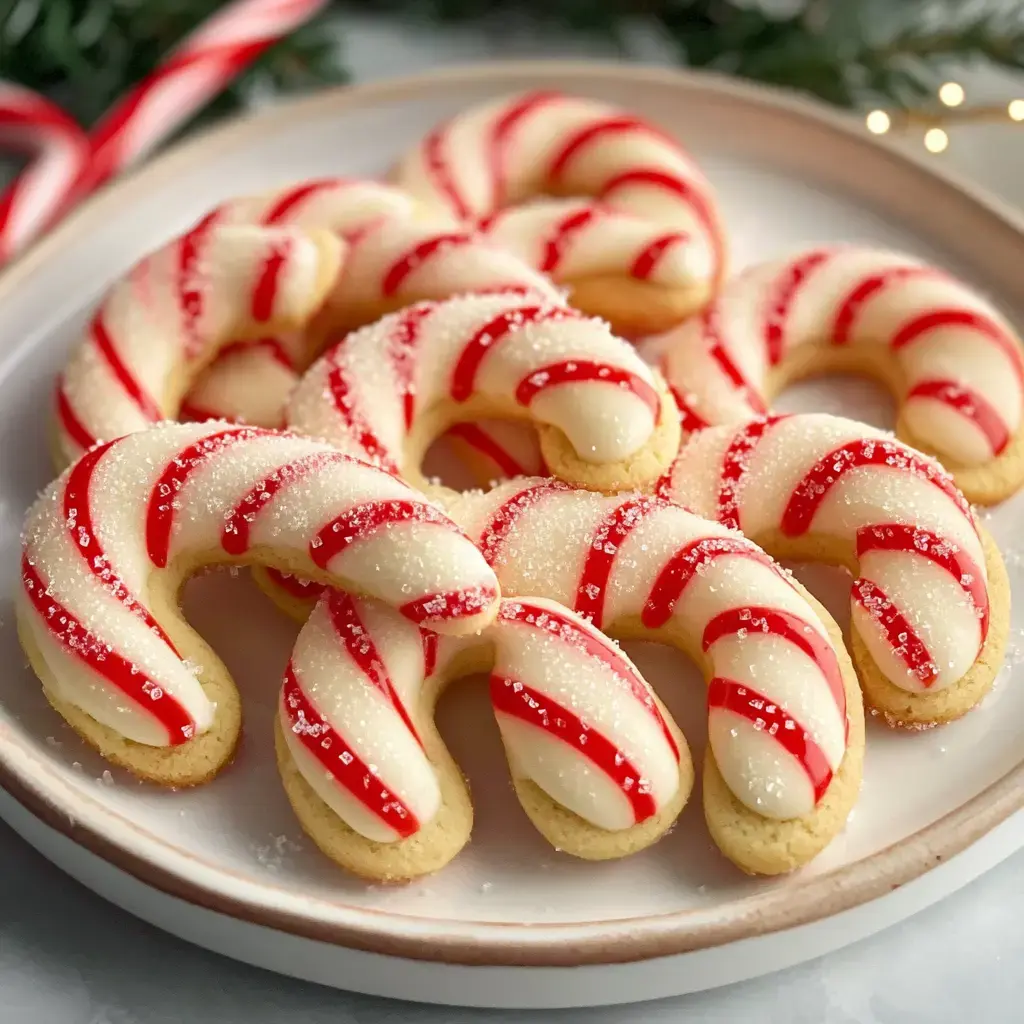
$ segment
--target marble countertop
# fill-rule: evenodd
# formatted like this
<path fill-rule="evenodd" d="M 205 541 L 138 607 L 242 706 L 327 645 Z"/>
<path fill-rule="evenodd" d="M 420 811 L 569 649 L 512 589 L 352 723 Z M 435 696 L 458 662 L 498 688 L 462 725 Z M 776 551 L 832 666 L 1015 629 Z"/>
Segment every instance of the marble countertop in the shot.
<path fill-rule="evenodd" d="M 706 993 L 631 1007 L 536 1013 L 413 1006 L 333 991 L 271 975 L 194 948 L 159 932 L 100 900 L 47 863 L 4 825 L 0 828 L 0 1024 L 259 1024 L 513 1024 L 603 1024 L 639 1020 L 656 1024 L 686 1021 L 719 1021 L 737 1024 L 895 1024 L 959 1022 L 970 1019 L 989 1024 L 1020 1020 L 1024 978 L 1018 966 L 1024 956 L 1024 852 L 1017 855 L 952 897 L 880 935 L 822 959 L 765 978 Z M 494 52 L 494 42 L 473 31 L 435 35 L 367 19 L 349 23 L 345 34 L 350 64 L 362 80 L 441 64 L 479 59 Z M 1024 129 L 984 127 L 957 132 L 944 164 L 1024 207 Z M 525 39 L 502 42 L 502 56 L 607 55 L 574 41 Z M 640 31 L 631 43 L 631 56 L 647 62 L 666 59 L 658 41 Z M 970 79 L 971 89 L 1006 97 L 1006 81 Z"/>

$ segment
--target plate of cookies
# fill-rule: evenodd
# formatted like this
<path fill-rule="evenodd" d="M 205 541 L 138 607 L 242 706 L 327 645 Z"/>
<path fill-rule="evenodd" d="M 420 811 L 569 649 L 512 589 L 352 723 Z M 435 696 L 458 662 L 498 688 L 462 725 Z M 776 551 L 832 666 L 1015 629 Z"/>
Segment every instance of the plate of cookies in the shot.
<path fill-rule="evenodd" d="M 1015 270 L 1024 258 L 1024 229 L 1011 213 L 818 106 L 716 76 L 561 62 L 475 68 L 330 92 L 265 112 L 187 141 L 92 200 L 0 278 L 0 485 L 4 672 L 0 680 L 0 814 L 45 855 L 104 896 L 185 939 L 274 970 L 369 993 L 471 1005 L 550 1007 L 632 1001 L 712 987 L 803 961 L 871 933 L 954 890 L 1024 844 L 1020 619 L 1009 598 L 1023 571 L 1015 542 L 1024 476 L 1024 363 Z"/>

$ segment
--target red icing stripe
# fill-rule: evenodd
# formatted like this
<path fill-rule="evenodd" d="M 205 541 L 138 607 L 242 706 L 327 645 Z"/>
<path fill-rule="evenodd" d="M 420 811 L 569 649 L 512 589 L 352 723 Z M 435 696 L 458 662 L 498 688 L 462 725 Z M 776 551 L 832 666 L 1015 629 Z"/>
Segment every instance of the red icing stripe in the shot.
<path fill-rule="evenodd" d="M 757 390 L 747 379 L 729 353 L 722 336 L 718 310 L 713 304 L 706 307 L 700 318 L 704 342 L 707 346 L 709 356 L 717 365 L 719 369 L 737 391 L 741 392 L 745 401 L 756 414 L 761 415 L 767 411 L 764 400 Z"/>
<path fill-rule="evenodd" d="M 902 660 L 910 673 L 917 677 L 925 687 L 930 686 L 938 676 L 938 668 L 924 643 L 903 615 L 880 586 L 868 579 L 857 579 L 852 586 L 852 599 L 866 611 L 879 627 L 896 656 Z"/>
<path fill-rule="evenodd" d="M 458 220 L 470 220 L 472 211 L 456 183 L 445 150 L 448 134 L 448 125 L 439 125 L 424 139 L 422 152 L 425 169 L 430 179 L 449 205 L 452 212 Z"/>
<path fill-rule="evenodd" d="M 424 664 L 424 678 L 429 677 L 434 673 L 437 663 L 439 638 L 438 634 L 426 629 L 421 628 L 420 632 L 423 650 Z"/>
<path fill-rule="evenodd" d="M 251 311 L 252 319 L 257 323 L 263 323 L 272 319 L 280 285 L 281 274 L 291 255 L 292 249 L 292 238 L 280 238 L 273 242 L 260 270 L 252 298 Z"/>
<path fill-rule="evenodd" d="M 787 265 L 773 283 L 771 292 L 767 299 L 764 321 L 764 340 L 769 364 L 775 366 L 782 358 L 784 353 L 785 333 L 791 308 L 800 291 L 814 271 L 829 261 L 835 254 L 835 250 L 821 250 L 805 254 Z"/>
<path fill-rule="evenodd" d="M 570 618 L 549 607 L 534 605 L 522 600 L 503 600 L 498 617 L 501 621 L 523 624 L 555 636 L 561 641 L 572 645 L 589 657 L 598 661 L 617 678 L 626 683 L 633 697 L 648 711 L 658 724 L 674 756 L 678 759 L 679 751 L 674 738 L 652 695 L 637 672 L 614 645 L 600 634 L 589 631 Z"/>
<path fill-rule="evenodd" d="M 731 528 L 741 529 L 741 513 L 739 501 L 739 491 L 742 480 L 749 467 L 749 461 L 753 452 L 769 428 L 786 416 L 772 416 L 749 424 L 736 433 L 724 455 L 720 478 L 717 515 L 718 521 Z"/>
<path fill-rule="evenodd" d="M 711 536 L 691 541 L 676 551 L 662 568 L 651 589 L 640 617 L 645 628 L 654 629 L 665 625 L 673 615 L 677 603 L 692 580 L 720 556 L 739 556 L 753 560 L 779 573 L 779 569 L 765 553 L 746 540 L 740 538 Z"/>
<path fill-rule="evenodd" d="M 629 274 L 636 279 L 645 280 L 652 275 L 658 263 L 663 256 L 672 246 L 686 243 L 690 237 L 686 234 L 678 231 L 664 234 L 652 241 L 637 254 L 629 270 Z"/>
<path fill-rule="evenodd" d="M 667 386 L 676 404 L 679 413 L 682 430 L 687 433 L 692 433 L 705 428 L 710 425 L 690 404 L 686 395 L 673 385 Z"/>
<path fill-rule="evenodd" d="M 914 386 L 905 397 L 905 402 L 915 399 L 930 399 L 944 403 L 970 421 L 986 438 L 995 456 L 1001 454 L 1010 442 L 1010 433 L 1003 419 L 992 404 L 979 391 L 950 380 L 924 380 Z"/>
<path fill-rule="evenodd" d="M 272 473 L 254 484 L 232 511 L 226 516 L 221 536 L 221 546 L 229 554 L 239 556 L 245 553 L 250 545 L 251 530 L 257 518 L 282 490 L 331 465 L 355 461 L 348 456 L 339 452 L 325 452 L 321 451 L 304 456 L 275 468 Z"/>
<path fill-rule="evenodd" d="M 598 628 L 602 628 L 607 585 L 620 547 L 635 527 L 639 526 L 649 513 L 667 506 L 663 502 L 653 498 L 637 497 L 622 502 L 600 521 L 589 543 L 583 565 L 574 603 L 574 609 Z"/>
<path fill-rule="evenodd" d="M 199 325 L 204 309 L 204 281 L 201 269 L 201 254 L 207 238 L 218 216 L 218 211 L 214 210 L 200 221 L 180 239 L 178 244 L 177 277 L 176 284 L 178 303 L 181 314 L 185 353 L 188 358 L 196 356 L 204 348 L 199 334 Z"/>
<path fill-rule="evenodd" d="M 711 242 L 715 263 L 715 275 L 720 275 L 724 266 L 721 232 L 705 195 L 695 186 L 677 175 L 657 169 L 640 167 L 625 171 L 607 180 L 601 191 L 600 200 L 606 203 L 615 191 L 638 186 L 658 188 L 673 194 L 689 207 L 695 219 Z"/>
<path fill-rule="evenodd" d="M 146 509 L 146 544 L 150 561 L 159 568 L 167 567 L 171 535 L 176 512 L 174 502 L 191 473 L 208 459 L 221 453 L 233 444 L 264 436 L 273 436 L 273 432 L 254 428 L 235 428 L 202 437 L 176 454 L 168 463 L 151 490 Z"/>
<path fill-rule="evenodd" d="M 512 332 L 530 325 L 576 318 L 580 316 L 578 312 L 569 309 L 536 305 L 524 305 L 505 310 L 480 327 L 468 340 L 460 354 L 453 371 L 450 390 L 452 398 L 458 402 L 466 401 L 472 396 L 475 386 L 476 375 L 485 357 L 492 347 Z"/>
<path fill-rule="evenodd" d="M 578 383 L 604 383 L 632 393 L 647 406 L 656 422 L 660 419 L 660 399 L 657 391 L 637 374 L 614 366 L 581 359 L 570 359 L 536 369 L 520 381 L 516 389 L 516 399 L 519 404 L 529 406 L 538 394 L 563 385 Z"/>
<path fill-rule="evenodd" d="M 943 538 L 931 531 L 906 524 L 887 523 L 863 527 L 857 532 L 857 554 L 858 558 L 872 551 L 905 551 L 925 558 L 947 570 L 962 588 L 975 607 L 980 620 L 982 641 L 987 636 L 990 611 L 987 587 L 984 572 L 970 555 L 950 540 Z"/>
<path fill-rule="evenodd" d="M 459 231 L 434 235 L 419 242 L 402 254 L 391 264 L 383 275 L 382 284 L 382 293 L 384 297 L 390 297 L 396 294 L 408 277 L 435 255 L 457 247 L 461 247 L 472 243 L 475 236 L 470 232 Z"/>
<path fill-rule="evenodd" d="M 974 520 L 967 502 L 948 476 L 933 463 L 911 450 L 882 439 L 861 439 L 846 443 L 823 456 L 805 475 L 794 490 L 784 511 L 780 525 L 783 533 L 790 537 L 802 535 L 810 529 L 815 514 L 833 488 L 847 472 L 866 466 L 874 466 L 908 473 L 928 481 L 944 493 L 973 525 Z"/>
<path fill-rule="evenodd" d="M 668 388 L 676 404 L 680 417 L 681 427 L 685 433 L 693 433 L 710 425 L 692 406 L 689 396 L 669 381 L 669 373 L 668 354 L 662 354 L 658 366 L 659 371 L 666 380 Z"/>
<path fill-rule="evenodd" d="M 96 444 L 96 440 L 80 421 L 74 411 L 64 388 L 64 383 L 62 378 L 58 383 L 56 391 L 56 402 L 57 414 L 64 431 L 80 449 L 87 450 Z"/>
<path fill-rule="evenodd" d="M 290 573 L 286 573 L 274 568 L 269 568 L 265 570 L 268 578 L 278 587 L 293 597 L 303 600 L 316 601 L 328 587 L 318 582 L 307 580 Z"/>
<path fill-rule="evenodd" d="M 574 713 L 548 696 L 515 679 L 492 674 L 490 681 L 491 702 L 496 713 L 503 714 L 537 728 L 562 741 L 601 771 L 624 793 L 632 809 L 635 823 L 639 823 L 657 814 L 657 805 L 648 787 L 640 783 L 641 773 L 625 755 L 601 733 L 586 724 Z"/>
<path fill-rule="evenodd" d="M 458 439 L 492 462 L 505 479 L 528 474 L 528 471 L 521 466 L 512 454 L 478 425 L 473 423 L 458 423 L 449 428 L 447 434 Z"/>
<path fill-rule="evenodd" d="M 103 320 L 102 307 L 93 318 L 90 330 L 91 340 L 125 392 L 136 406 L 144 418 L 151 422 L 159 422 L 164 417 L 156 403 L 123 360 Z"/>
<path fill-rule="evenodd" d="M 735 635 L 773 635 L 792 643 L 817 665 L 824 677 L 838 709 L 846 723 L 846 698 L 844 684 L 835 651 L 819 630 L 792 613 L 782 609 L 758 606 L 749 606 L 730 609 L 720 613 L 709 621 L 702 636 L 702 648 L 706 653 L 714 643 L 724 637 Z"/>
<path fill-rule="evenodd" d="M 306 199 L 315 194 L 335 188 L 342 183 L 337 179 L 308 180 L 285 192 L 277 200 L 264 214 L 262 220 L 263 225 L 270 226 L 289 220 L 296 207 L 302 204 Z"/>
<path fill-rule="evenodd" d="M 372 684 L 387 698 L 406 727 L 422 748 L 422 741 L 408 713 L 395 689 L 386 667 L 370 634 L 360 616 L 352 598 L 345 592 L 333 590 L 328 599 L 328 610 L 332 624 L 348 655 Z"/>
<path fill-rule="evenodd" d="M 544 242 L 544 252 L 539 270 L 545 273 L 552 274 L 556 272 L 576 234 L 598 218 L 598 211 L 592 207 L 586 207 L 570 213 L 555 224 L 550 235 Z"/>
<path fill-rule="evenodd" d="M 462 618 L 473 617 L 489 609 L 497 599 L 498 593 L 494 587 L 479 586 L 446 593 L 429 594 L 401 606 L 398 610 L 403 616 L 420 625 L 426 622 L 451 621 Z"/>
<path fill-rule="evenodd" d="M 551 91 L 536 91 L 515 99 L 501 114 L 494 123 L 491 135 L 488 158 L 492 184 L 491 206 L 496 208 L 505 203 L 507 196 L 507 158 L 508 146 L 517 127 L 521 122 L 539 108 L 563 98 L 561 94 Z"/>
<path fill-rule="evenodd" d="M 66 650 L 73 654 L 89 668 L 121 691 L 133 702 L 156 719 L 166 729 L 169 745 L 174 746 L 184 743 L 194 735 L 195 723 L 187 710 L 118 651 L 86 629 L 67 609 L 46 593 L 46 585 L 25 555 L 21 563 L 23 584 L 28 598 L 56 641 Z"/>
<path fill-rule="evenodd" d="M 913 277 L 926 276 L 943 276 L 935 268 L 916 266 L 903 266 L 890 268 L 861 280 L 838 305 L 831 333 L 832 344 L 844 345 L 849 343 L 856 320 L 866 304 L 890 285 L 901 282 Z"/>
<path fill-rule="evenodd" d="M 504 502 L 493 514 L 491 518 L 482 530 L 477 544 L 487 563 L 493 567 L 508 536 L 520 516 L 534 506 L 549 494 L 570 490 L 569 486 L 558 480 L 547 479 L 518 492 Z"/>
<path fill-rule="evenodd" d="M 785 751 L 795 758 L 805 772 L 813 788 L 815 804 L 823 797 L 832 779 L 832 770 L 823 751 L 806 729 L 777 705 L 750 687 L 729 679 L 714 677 L 709 684 L 708 699 L 709 712 L 717 709 L 735 714 L 751 723 L 759 730 L 773 737 Z"/>
<path fill-rule="evenodd" d="M 407 308 L 396 314 L 393 328 L 387 340 L 387 347 L 395 372 L 397 386 L 402 398 L 405 424 L 407 430 L 412 425 L 415 409 L 415 374 L 416 364 L 415 353 L 420 340 L 423 322 L 437 307 L 437 303 L 424 303 Z"/>
<path fill-rule="evenodd" d="M 988 316 L 967 309 L 951 308 L 933 310 L 915 317 L 905 323 L 893 337 L 890 344 L 893 350 L 898 350 L 917 341 L 932 331 L 952 327 L 962 327 L 987 337 L 997 345 L 1010 363 L 1019 382 L 1024 386 L 1024 371 L 1019 343 L 1005 328 Z"/>
<path fill-rule="evenodd" d="M 317 566 L 325 570 L 330 562 L 352 544 L 365 539 L 383 528 L 402 523 L 436 524 L 457 531 L 453 521 L 436 507 L 425 502 L 403 499 L 365 501 L 354 505 L 325 524 L 310 545 L 310 557 Z"/>
<path fill-rule="evenodd" d="M 397 473 L 398 468 L 389 451 L 376 435 L 364 417 L 358 404 L 351 392 L 349 378 L 343 366 L 335 362 L 329 366 L 326 384 L 335 408 L 343 422 L 346 430 L 360 447 L 366 460 L 378 464 L 390 473 Z"/>
<path fill-rule="evenodd" d="M 92 516 L 90 490 L 96 467 L 103 457 L 118 441 L 112 441 L 92 449 L 73 466 L 68 476 L 63 495 L 63 512 L 69 535 L 82 555 L 83 561 L 89 570 L 124 607 L 143 621 L 150 630 L 161 639 L 177 654 L 176 648 L 161 626 L 131 592 L 114 570 L 98 536 Z"/>
<path fill-rule="evenodd" d="M 678 145 L 663 132 L 648 122 L 635 116 L 614 114 L 594 121 L 580 128 L 570 135 L 553 157 L 546 178 L 551 182 L 558 182 L 565 174 L 570 163 L 584 150 L 593 143 L 609 136 L 633 133 L 641 133 L 655 137 L 678 149 Z"/>
<path fill-rule="evenodd" d="M 351 748 L 345 739 L 326 720 L 300 686 L 293 666 L 290 662 L 286 670 L 282 693 L 282 705 L 293 732 L 304 748 L 342 788 L 404 839 L 414 835 L 421 827 L 420 822 L 398 797 L 385 788 L 377 774 Z"/>

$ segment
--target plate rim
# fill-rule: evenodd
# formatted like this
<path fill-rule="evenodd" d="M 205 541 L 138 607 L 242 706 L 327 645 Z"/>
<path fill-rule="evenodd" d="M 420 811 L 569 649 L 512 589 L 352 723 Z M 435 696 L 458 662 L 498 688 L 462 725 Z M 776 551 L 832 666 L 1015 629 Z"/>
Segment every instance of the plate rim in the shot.
<path fill-rule="evenodd" d="M 878 898 L 957 854 L 1024 805 L 1024 761 L 942 818 L 870 856 L 798 883 L 709 907 L 601 921 L 526 924 L 424 917 L 317 901 L 308 908 L 283 909 L 253 899 L 255 893 L 272 893 L 276 886 L 244 881 L 235 888 L 255 890 L 253 895 L 231 894 L 190 876 L 170 845 L 133 824 L 127 817 L 91 797 L 72 812 L 61 806 L 58 789 L 69 784 L 56 776 L 52 787 L 45 786 L 46 759 L 18 738 L 16 728 L 0 722 L 0 783 L 24 808 L 93 853 L 164 893 L 239 919 L 319 941 L 404 958 L 454 964 L 501 966 L 571 966 L 634 962 L 705 949 L 809 924 Z M 49 258 L 121 205 L 128 206 L 155 182 L 219 150 L 228 152 L 301 119 L 424 95 L 424 91 L 464 83 L 498 85 L 506 79 L 551 75 L 572 79 L 582 92 L 595 81 L 649 86 L 686 94 L 705 93 L 790 117 L 896 162 L 1008 229 L 1015 243 L 1024 246 L 1024 215 L 970 183 L 886 141 L 868 136 L 854 118 L 802 97 L 714 73 L 589 61 L 501 61 L 469 65 L 324 91 L 234 119 L 196 134 L 101 190 L 0 274 L 0 303 L 30 277 L 44 272 Z"/>

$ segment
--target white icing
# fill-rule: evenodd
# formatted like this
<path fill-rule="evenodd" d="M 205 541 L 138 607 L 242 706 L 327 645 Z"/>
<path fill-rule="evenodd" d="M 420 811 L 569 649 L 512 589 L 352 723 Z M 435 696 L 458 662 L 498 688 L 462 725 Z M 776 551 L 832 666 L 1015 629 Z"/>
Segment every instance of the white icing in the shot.
<path fill-rule="evenodd" d="M 631 496 L 608 497 L 588 492 L 552 488 L 518 512 L 492 556 L 504 594 L 511 596 L 538 594 L 577 608 L 577 594 L 598 525 Z M 845 748 L 845 722 L 821 668 L 795 643 L 757 633 L 753 626 L 744 635 L 723 636 L 707 650 L 704 667 L 708 675 L 720 675 L 765 692 L 816 740 L 833 770 L 839 767 Z M 780 571 L 743 556 L 730 554 L 717 557 L 695 573 L 672 610 L 669 626 L 691 651 L 699 651 L 706 626 L 717 614 L 752 605 L 791 613 L 802 625 L 827 639 L 827 631 L 812 608 Z M 737 534 L 673 505 L 654 509 L 637 521 L 613 554 L 600 627 L 615 630 L 615 623 L 641 614 L 668 559 L 695 540 L 722 537 L 752 546 Z M 814 807 L 813 788 L 794 783 L 795 773 L 806 775 L 803 768 L 779 745 L 770 758 L 754 749 L 762 740 L 750 741 L 748 729 L 715 729 L 711 733 L 712 750 L 730 788 L 745 805 L 767 816 L 786 818 L 808 814 Z M 508 500 L 543 481 L 519 480 L 503 484 L 486 494 L 464 494 L 452 506 L 453 517 L 488 548 L 487 526 Z M 784 767 L 759 774 L 749 766 L 769 762 Z"/>
<path fill-rule="evenodd" d="M 241 333 L 302 325 L 323 300 L 324 273 L 333 272 L 340 250 L 324 246 L 295 228 L 265 228 L 248 225 L 213 226 L 196 242 L 197 256 L 185 287 L 199 296 L 199 315 L 191 322 L 184 312 L 179 267 L 184 240 L 179 238 L 145 259 L 145 271 L 132 274 L 115 285 L 96 313 L 131 381 L 153 403 L 158 414 L 170 413 L 170 383 L 183 375 L 186 364 L 211 358 L 216 349 Z M 151 421 L 106 359 L 90 326 L 65 367 L 60 387 L 76 418 L 95 440 L 107 439 L 150 426 Z M 267 318 L 258 325 L 253 322 L 253 297 L 268 259 L 277 251 L 284 255 Z M 58 431 L 61 449 L 70 460 L 83 450 L 58 416 Z"/>
<path fill-rule="evenodd" d="M 321 443 L 286 435 L 255 436 L 218 449 L 188 475 L 180 489 L 165 496 L 175 509 L 167 570 L 155 566 L 148 553 L 146 525 L 150 493 L 167 466 L 193 444 L 231 427 L 217 423 L 162 425 L 119 440 L 100 457 L 89 486 L 89 508 L 96 536 L 90 536 L 78 518 L 72 532 L 62 510 L 70 470 L 52 484 L 27 514 L 23 546 L 25 555 L 48 587 L 48 594 L 66 608 L 101 645 L 107 644 L 187 711 L 200 730 L 209 727 L 215 711 L 190 667 L 84 563 L 104 552 L 108 566 L 143 607 L 168 572 L 176 580 L 175 563 L 225 557 L 220 538 L 228 517 L 254 485 L 296 459 L 316 453 L 329 457 L 333 450 Z M 351 544 L 327 564 L 334 581 L 398 605 L 472 587 L 495 588 L 495 578 L 469 540 L 450 523 L 398 524 L 374 531 Z M 427 499 L 378 469 L 346 461 L 329 463 L 279 490 L 251 521 L 250 548 L 282 552 L 292 567 L 316 574 L 310 555 L 318 531 L 360 502 L 396 499 L 424 504 Z M 154 721 L 73 652 L 51 641 L 45 621 L 22 597 L 23 614 L 64 698 L 129 738 L 144 743 L 167 743 L 166 732 L 154 732 Z M 444 608 L 436 628 L 456 632 L 478 625 L 480 620 L 444 621 Z M 240 560 L 263 560 L 258 551 Z"/>
<path fill-rule="evenodd" d="M 778 304 L 800 267 L 807 268 L 814 251 L 752 267 L 727 286 L 706 313 L 641 346 L 645 356 L 661 366 L 670 383 L 694 396 L 692 406 L 710 424 L 743 420 L 756 411 L 713 354 L 714 336 L 752 389 L 763 399 L 769 367 L 768 334 L 772 324 L 777 328 L 783 356 L 806 346 L 830 347 L 835 335 L 837 317 L 848 296 L 864 295 L 848 323 L 845 344 L 865 348 L 865 354 L 893 363 L 908 425 L 916 436 L 948 458 L 965 465 L 980 465 L 994 457 L 993 444 L 972 420 L 946 402 L 940 414 L 936 399 L 907 398 L 916 385 L 946 380 L 977 393 L 991 405 L 1001 426 L 1012 436 L 1021 425 L 1023 399 L 1020 344 L 1012 327 L 992 304 L 955 279 L 904 255 L 850 246 L 820 251 L 821 258 L 790 291 L 789 307 L 780 314 Z M 1004 334 L 1009 353 L 993 339 L 969 325 L 938 325 L 896 349 L 890 347 L 903 328 L 930 312 L 978 316 Z M 865 286 L 880 275 L 892 274 L 887 284 L 868 294 Z"/>
<path fill-rule="evenodd" d="M 545 193 L 596 197 L 607 217 L 584 230 L 568 245 L 564 265 L 552 271 L 559 281 L 596 273 L 627 274 L 640 246 L 673 229 L 688 236 L 678 253 L 668 255 L 651 280 L 671 287 L 696 280 L 707 280 L 718 272 L 719 229 L 713 193 L 705 177 L 678 143 L 635 118 L 631 130 L 591 135 L 555 174 L 554 159 L 572 140 L 604 123 L 630 117 L 617 108 L 594 100 L 551 94 L 517 119 L 499 147 L 494 142 L 503 122 L 528 96 L 512 96 L 471 108 L 435 130 L 403 159 L 396 174 L 397 183 L 432 208 L 457 215 L 480 218 Z M 489 231 L 534 266 L 542 263 L 544 242 L 571 205 L 541 199 L 520 210 L 501 214 Z M 622 176 L 638 169 L 662 175 L 677 188 L 641 181 L 614 183 Z"/>
<path fill-rule="evenodd" d="M 679 783 L 678 760 L 668 742 L 662 724 L 623 678 L 629 674 L 649 702 L 650 692 L 629 661 L 591 626 L 552 602 L 531 598 L 528 606 L 569 619 L 594 642 L 609 651 L 614 666 L 579 650 L 572 640 L 546 631 L 542 620 L 505 621 L 505 609 L 516 610 L 518 602 L 505 602 L 499 619 L 477 636 L 444 640 L 435 672 L 445 677 L 454 659 L 472 652 L 493 662 L 495 675 L 530 687 L 556 716 L 559 707 L 578 716 L 591 736 L 605 738 L 639 774 L 628 784 L 650 794 L 656 813 L 676 794 Z M 328 598 L 322 600 L 300 633 L 291 664 L 301 689 L 337 733 L 330 746 L 339 743 L 375 769 L 374 785 L 397 797 L 422 827 L 440 808 L 440 788 L 433 766 L 391 702 L 344 651 L 327 613 Z M 511 767 L 519 777 L 533 780 L 551 798 L 602 829 L 626 829 L 636 823 L 636 814 L 622 787 L 585 753 L 586 743 L 576 748 L 554 733 L 511 714 L 496 714 Z M 392 610 L 374 601 L 356 600 L 354 606 L 365 632 L 366 648 L 379 654 L 401 703 L 414 721 L 419 720 L 425 672 L 421 634 Z M 375 789 L 366 802 L 357 798 L 306 749 L 300 734 L 305 726 L 281 703 L 282 727 L 299 771 L 338 816 L 364 837 L 386 843 L 400 837 L 372 808 Z"/>
<path fill-rule="evenodd" d="M 572 381 L 539 393 L 528 408 L 516 402 L 516 390 L 521 381 L 550 365 L 565 360 L 595 361 L 630 373 L 652 388 L 654 383 L 651 371 L 629 346 L 599 321 L 568 313 L 564 317 L 514 324 L 489 347 L 476 372 L 472 396 L 484 398 L 495 414 L 531 419 L 561 428 L 583 460 L 600 464 L 626 458 L 647 443 L 656 423 L 650 407 L 633 392 L 604 381 Z M 339 367 L 349 385 L 350 410 L 370 429 L 397 467 L 405 463 L 403 448 L 407 434 L 393 343 L 409 313 L 394 314 L 347 337 L 313 365 L 291 397 L 287 414 L 289 426 L 303 433 L 324 438 L 348 451 L 367 457 L 358 435 L 336 406 L 328 383 L 332 370 Z M 487 295 L 454 299 L 434 305 L 417 323 L 417 341 L 410 354 L 416 418 L 442 405 L 452 405 L 451 382 L 460 355 L 477 332 L 505 313 L 538 306 L 538 300 L 515 295 Z M 559 306 L 541 306 L 557 313 Z"/>
<path fill-rule="evenodd" d="M 791 496 L 809 471 L 831 451 L 856 440 L 868 448 L 882 444 L 895 465 L 862 466 L 846 471 L 824 496 L 812 518 L 809 533 L 830 543 L 839 558 L 855 559 L 857 531 L 866 527 L 902 524 L 929 531 L 970 558 L 984 581 L 986 558 L 973 521 L 938 485 L 902 467 L 907 453 L 933 466 L 938 476 L 949 478 L 935 463 L 878 430 L 847 419 L 820 414 L 803 414 L 787 417 L 769 427 L 744 460 L 744 472 L 736 491 L 741 527 L 754 540 L 780 529 Z M 976 661 L 982 640 L 979 618 L 973 602 L 953 574 L 918 552 L 867 551 L 860 564 L 860 576 L 877 584 L 912 626 L 933 659 L 939 675 L 926 687 L 931 691 L 956 683 Z M 713 427 L 697 433 L 685 444 L 671 471 L 669 493 L 707 517 L 719 516 L 719 493 L 723 461 L 733 439 L 742 432 L 734 427 Z M 877 624 L 853 601 L 855 622 L 881 671 L 896 685 L 915 692 L 924 688 L 920 678 L 908 672 L 906 663 L 896 655 Z"/>
<path fill-rule="evenodd" d="M 654 243 L 666 236 L 666 224 L 655 214 L 646 220 L 593 201 L 579 200 L 538 199 L 502 212 L 485 224 L 483 231 L 488 237 L 531 265 L 544 270 L 557 281 L 571 281 L 594 276 L 630 276 L 637 259 Z M 652 270 L 644 278 L 652 283 L 669 288 L 685 288 L 714 274 L 714 255 L 709 247 L 695 244 L 690 236 L 681 232 L 652 262 Z M 592 214 L 584 225 L 559 230 L 572 217 Z M 558 256 L 550 254 L 553 245 Z"/>

